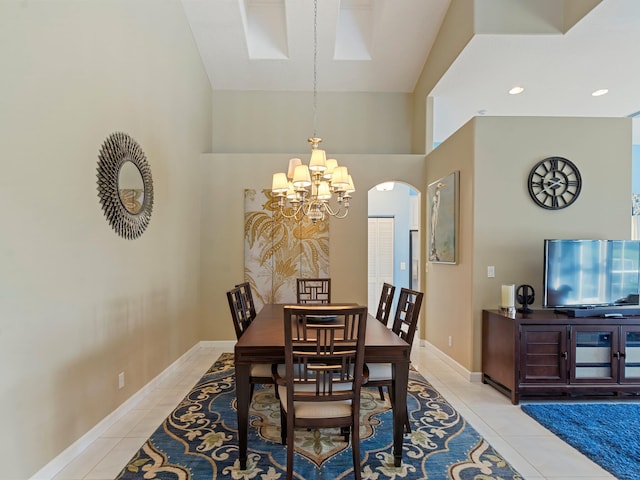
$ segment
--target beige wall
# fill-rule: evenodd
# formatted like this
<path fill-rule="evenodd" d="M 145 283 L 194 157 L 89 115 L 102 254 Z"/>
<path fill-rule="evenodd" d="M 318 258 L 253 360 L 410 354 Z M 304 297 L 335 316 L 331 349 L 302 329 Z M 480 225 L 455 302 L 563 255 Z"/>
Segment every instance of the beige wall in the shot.
<path fill-rule="evenodd" d="M 531 284 L 537 293 L 534 308 L 541 308 L 543 244 L 544 238 L 630 238 L 631 160 L 631 120 L 625 118 L 477 117 L 465 125 L 427 157 L 427 184 L 454 170 L 460 169 L 460 260 L 458 265 L 430 265 L 427 280 L 426 334 L 427 339 L 470 371 L 481 371 L 481 310 L 497 308 L 500 298 L 500 286 L 504 283 Z M 568 208 L 557 211 L 544 210 L 533 203 L 527 189 L 528 173 L 535 163 L 549 156 L 563 156 L 573 161 L 581 171 L 583 182 L 582 191 L 577 201 Z M 496 278 L 487 278 L 486 272 L 489 265 L 495 266 Z M 453 336 L 453 347 L 448 347 L 448 335 Z"/>
<path fill-rule="evenodd" d="M 472 279 L 474 252 L 473 214 L 474 208 L 474 130 L 472 124 L 467 124 L 428 155 L 426 160 L 427 176 L 426 184 L 430 184 L 454 171 L 459 171 L 459 211 L 457 243 L 457 265 L 432 263 L 427 263 L 424 317 L 426 339 L 468 369 L 471 364 L 473 338 L 469 323 L 473 315 L 473 288 Z M 452 336 L 452 346 L 448 347 L 448 336 Z M 425 217 L 428 212 L 425 207 Z"/>
<path fill-rule="evenodd" d="M 602 0 L 564 0 L 564 10 L 563 14 L 564 20 L 563 32 L 567 32 L 594 8 L 602 2 Z"/>
<path fill-rule="evenodd" d="M 199 155 L 211 147 L 211 109 L 210 88 L 179 0 L 39 1 L 3 0 L 0 4 L 0 136 L 2 173 L 0 177 L 0 352 L 1 404 L 4 419 L 0 436 L 0 478 L 27 479 L 200 340 L 198 294 L 200 231 Z M 116 131 L 126 132 L 139 142 L 151 166 L 155 190 L 155 204 L 148 231 L 132 242 L 116 235 L 104 217 L 97 196 L 96 173 L 98 150 L 107 136 Z M 117 373 L 125 372 L 126 387 L 118 390 Z"/>
<path fill-rule="evenodd" d="M 481 34 L 544 34 L 565 33 L 577 23 L 603 0 L 600 0 L 495 0 L 474 0 L 475 32 Z"/>
<path fill-rule="evenodd" d="M 213 153 L 273 153 L 291 151 L 308 151 L 307 138 L 314 136 L 313 94 L 309 92 L 245 92 L 213 91 Z M 411 125 L 413 108 L 410 95 L 401 93 L 319 92 L 317 96 L 316 133 L 323 141 L 321 146 L 329 152 L 379 154 L 386 153 L 401 154 L 410 152 Z"/>
<path fill-rule="evenodd" d="M 284 170 L 293 155 L 308 160 L 309 152 L 299 152 L 295 154 L 210 154 L 202 156 L 201 176 L 203 197 L 202 214 L 202 290 L 204 331 L 203 340 L 231 340 L 235 338 L 230 317 L 225 292 L 243 279 L 244 255 L 244 188 L 270 189 L 272 172 Z M 422 193 L 425 189 L 424 155 L 350 155 L 334 154 L 341 164 L 347 165 L 354 178 L 356 189 L 348 219 L 332 220 L 330 226 L 330 268 L 332 280 L 332 297 L 337 301 L 367 303 L 367 191 L 382 181 L 391 180 L 402 181 L 412 185 Z M 421 242 L 424 247 L 424 237 Z"/>

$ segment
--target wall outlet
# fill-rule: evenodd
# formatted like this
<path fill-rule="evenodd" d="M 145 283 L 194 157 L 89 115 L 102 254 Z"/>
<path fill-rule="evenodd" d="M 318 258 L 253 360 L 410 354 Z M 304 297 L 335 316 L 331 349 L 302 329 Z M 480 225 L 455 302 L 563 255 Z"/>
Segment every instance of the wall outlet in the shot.
<path fill-rule="evenodd" d="M 487 277 L 490 278 L 494 278 L 495 276 L 495 266 L 488 266 L 487 269 Z"/>
<path fill-rule="evenodd" d="M 118 376 L 118 388 L 120 389 L 124 388 L 125 384 L 125 374 L 124 372 L 120 372 Z"/>
<path fill-rule="evenodd" d="M 448 339 L 448 346 L 451 347 L 452 347 L 452 342 L 453 344 L 452 337 L 453 336 L 449 336 Z"/>

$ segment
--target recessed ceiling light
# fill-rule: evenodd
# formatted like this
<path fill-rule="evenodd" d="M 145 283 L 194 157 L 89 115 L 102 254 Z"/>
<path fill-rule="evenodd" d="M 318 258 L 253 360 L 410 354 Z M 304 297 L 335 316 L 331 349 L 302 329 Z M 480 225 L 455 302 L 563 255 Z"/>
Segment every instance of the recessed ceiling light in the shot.
<path fill-rule="evenodd" d="M 604 95 L 608 93 L 608 89 L 601 89 L 594 91 L 591 95 L 595 97 Z"/>
<path fill-rule="evenodd" d="M 524 88 L 520 86 L 514 86 L 514 87 L 510 89 L 508 93 L 512 95 L 516 95 L 522 93 L 524 90 Z"/>

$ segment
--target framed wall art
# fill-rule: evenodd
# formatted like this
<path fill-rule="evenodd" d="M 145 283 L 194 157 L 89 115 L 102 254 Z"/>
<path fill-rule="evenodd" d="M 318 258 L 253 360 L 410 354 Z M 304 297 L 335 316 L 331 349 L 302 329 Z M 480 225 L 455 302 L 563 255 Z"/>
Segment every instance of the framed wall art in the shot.
<path fill-rule="evenodd" d="M 457 255 L 458 195 L 459 171 L 454 171 L 448 175 L 430 184 L 427 189 L 427 200 L 428 216 L 427 235 L 428 261 L 436 263 L 444 263 L 453 264 L 457 263 Z"/>

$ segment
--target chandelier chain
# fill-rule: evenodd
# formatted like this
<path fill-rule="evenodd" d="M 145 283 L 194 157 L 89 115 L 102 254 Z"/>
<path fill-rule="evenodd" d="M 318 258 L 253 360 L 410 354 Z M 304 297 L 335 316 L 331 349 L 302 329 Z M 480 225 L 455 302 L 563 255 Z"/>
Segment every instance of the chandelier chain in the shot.
<path fill-rule="evenodd" d="M 280 216 L 298 221 L 306 217 L 314 223 L 324 220 L 327 216 L 341 219 L 347 216 L 350 205 L 351 193 L 355 192 L 353 181 L 346 167 L 339 165 L 336 159 L 332 158 L 327 160 L 325 150 L 317 147 L 322 140 L 317 137 L 317 92 L 318 44 L 318 0 L 314 0 L 313 49 L 313 137 L 307 139 L 311 146 L 311 158 L 308 165 L 303 165 L 301 159 L 297 158 L 290 159 L 287 173 L 280 172 L 273 174 L 272 193 L 278 200 L 278 209 Z M 333 198 L 337 206 L 331 206 L 329 202 Z"/>
<path fill-rule="evenodd" d="M 317 137 L 317 49 L 318 51 L 317 44 L 317 0 L 314 0 L 314 36 L 313 43 L 314 41 L 313 70 L 313 137 Z"/>

